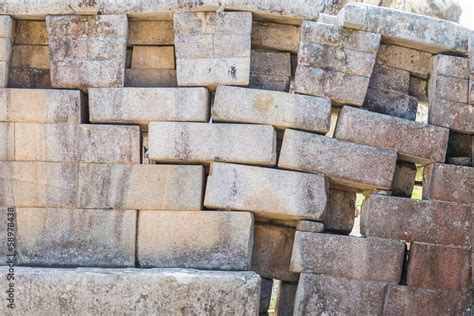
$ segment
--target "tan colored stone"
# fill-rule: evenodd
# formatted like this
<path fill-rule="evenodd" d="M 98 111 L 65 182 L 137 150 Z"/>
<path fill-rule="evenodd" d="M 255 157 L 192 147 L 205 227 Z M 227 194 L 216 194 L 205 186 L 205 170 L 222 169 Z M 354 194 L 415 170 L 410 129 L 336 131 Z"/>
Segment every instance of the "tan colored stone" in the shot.
<path fill-rule="evenodd" d="M 333 231 L 342 234 L 348 235 L 353 229 L 356 210 L 356 194 L 357 193 L 330 189 L 329 194 L 329 205 L 324 222 L 324 226 L 325 230 Z"/>
<path fill-rule="evenodd" d="M 305 220 L 299 220 L 297 223 L 296 230 L 305 232 L 309 232 L 320 233 L 324 231 L 324 224 L 321 222 L 317 222 Z"/>
<path fill-rule="evenodd" d="M 280 316 L 293 315 L 293 313 L 295 302 L 295 298 L 298 284 L 293 282 L 280 281 L 277 294 L 275 310 L 275 315 Z"/>
<path fill-rule="evenodd" d="M 0 61 L 0 88 L 2 88 L 7 87 L 9 74 L 9 66 L 7 62 L 4 62 Z"/>
<path fill-rule="evenodd" d="M 453 102 L 438 99 L 434 100 L 429 100 L 428 115 L 428 122 L 431 124 L 448 128 L 455 131 L 463 133 L 474 133 L 474 105 L 465 103 Z"/>
<path fill-rule="evenodd" d="M 6 122 L 0 122 L 0 160 L 14 160 L 15 149 L 14 144 L 15 137 L 14 132 L 14 124 Z"/>
<path fill-rule="evenodd" d="M 375 64 L 370 80 L 369 87 L 396 91 L 401 92 L 406 94 L 409 93 L 410 77 L 409 71 L 381 65 L 382 64 Z"/>
<path fill-rule="evenodd" d="M 45 21 L 28 21 L 24 20 L 22 21 L 16 21 L 15 25 L 14 44 L 17 45 L 48 45 L 48 35 Z"/>
<path fill-rule="evenodd" d="M 416 174 L 417 170 L 415 163 L 401 162 L 397 162 L 394 175 L 391 191 L 391 195 L 395 196 L 404 197 L 410 198 L 412 195 L 415 183 Z"/>
<path fill-rule="evenodd" d="M 168 20 L 130 20 L 128 27 L 128 46 L 143 45 L 174 45 L 174 39 L 173 22 Z"/>
<path fill-rule="evenodd" d="M 132 56 L 131 68 L 144 69 L 150 68 L 153 69 L 175 69 L 174 54 L 174 46 L 134 46 Z"/>
<path fill-rule="evenodd" d="M 180 35 L 218 34 L 250 34 L 252 25 L 251 20 L 251 12 L 222 12 L 218 13 L 210 12 L 181 12 L 174 15 L 174 28 L 175 34 Z"/>
<path fill-rule="evenodd" d="M 407 71 L 416 77 L 427 79 L 432 67 L 432 54 L 414 49 L 385 43 L 380 45 L 376 62 L 381 65 L 392 67 Z"/>
<path fill-rule="evenodd" d="M 10 63 L 12 52 L 13 47 L 12 42 L 10 38 L 0 38 L 0 61 Z"/>
<path fill-rule="evenodd" d="M 251 52 L 251 63 L 250 70 L 251 74 L 255 74 L 287 76 L 287 77 L 291 76 L 290 54 L 281 52 L 256 50 L 252 49 Z"/>
<path fill-rule="evenodd" d="M 125 69 L 125 79 L 124 86 L 127 87 L 177 87 L 176 70 L 172 69 Z"/>
<path fill-rule="evenodd" d="M 12 38 L 13 36 L 13 30 L 15 21 L 8 15 L 0 15 L 0 38 Z"/>
<path fill-rule="evenodd" d="M 252 47 L 291 52 L 296 54 L 298 52 L 300 36 L 300 28 L 295 26 L 289 25 L 269 23 L 254 21 L 252 25 L 252 31 L 251 35 Z"/>
<path fill-rule="evenodd" d="M 8 86 L 11 88 L 22 88 L 47 89 L 51 89 L 50 69 L 21 68 L 11 68 L 8 75 Z"/>

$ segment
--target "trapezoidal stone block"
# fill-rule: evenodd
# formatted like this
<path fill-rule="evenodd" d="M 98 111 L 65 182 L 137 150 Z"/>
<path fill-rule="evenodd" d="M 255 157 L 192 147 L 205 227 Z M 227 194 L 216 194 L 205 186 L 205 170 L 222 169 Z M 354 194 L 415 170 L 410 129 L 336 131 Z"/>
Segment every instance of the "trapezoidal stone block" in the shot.
<path fill-rule="evenodd" d="M 328 177 L 332 183 L 349 187 L 356 190 L 373 189 L 381 189 L 390 190 L 397 157 L 396 151 L 388 149 L 379 148 L 342 141 L 333 138 L 287 129 L 284 135 L 281 151 L 278 163 L 279 168 L 322 174 Z"/>
<path fill-rule="evenodd" d="M 280 51 L 284 51 L 297 54 L 300 42 L 300 27 L 291 25 L 270 23 L 259 21 L 252 21 L 251 42 L 252 47 Z"/>
<path fill-rule="evenodd" d="M 372 239 L 326 234 L 302 232 L 297 231 L 295 237 L 292 256 L 290 266 L 291 271 L 302 273 L 313 273 L 360 280 L 375 281 L 381 281 L 391 283 L 398 284 L 400 280 L 405 252 L 405 245 L 403 242 L 376 238 Z M 355 256 L 355 253 L 360 254 Z"/>
<path fill-rule="evenodd" d="M 50 58 L 49 53 L 48 46 L 32 45 L 14 45 L 13 47 L 10 65 L 11 69 L 15 68 L 26 69 L 30 68 L 39 69 L 50 69 Z"/>
<path fill-rule="evenodd" d="M 150 121 L 174 121 L 207 122 L 209 117 L 209 104 L 210 100 L 208 90 L 204 88 L 108 88 L 103 89 L 90 89 L 89 94 L 89 109 L 90 121 L 93 123 L 105 123 L 138 124 L 142 130 L 147 130 Z"/>
<path fill-rule="evenodd" d="M 330 189 L 329 194 L 329 206 L 324 219 L 324 229 L 329 231 L 333 231 L 342 234 L 348 235 L 353 229 L 356 209 L 356 194 L 357 193 Z"/>
<path fill-rule="evenodd" d="M 166 211 L 140 210 L 138 215 L 137 258 L 139 267 L 178 268 L 189 268 L 211 270 L 234 270 L 241 271 L 250 270 L 254 234 L 253 215 L 247 212 L 197 211 Z"/>
<path fill-rule="evenodd" d="M 387 283 L 383 282 L 365 281 L 322 275 L 318 275 L 302 273 L 298 285 L 296 293 L 294 313 L 298 315 L 356 315 L 382 315 L 386 287 Z"/>
<path fill-rule="evenodd" d="M 36 21 L 20 20 L 15 22 L 14 45 L 41 45 L 48 46 L 48 34 L 45 21 Z"/>
<path fill-rule="evenodd" d="M 472 210 L 470 206 L 444 202 L 416 200 L 413 199 L 372 194 L 364 202 L 362 206 L 361 217 L 361 233 L 366 236 L 399 240 L 404 240 L 408 242 L 422 242 L 445 245 L 450 245 L 466 247 L 470 247 L 471 243 L 471 226 L 470 219 Z"/>
<path fill-rule="evenodd" d="M 417 169 L 415 163 L 401 162 L 397 162 L 393 179 L 392 186 L 390 194 L 394 196 L 404 197 L 411 198 L 415 184 L 416 176 Z"/>
<path fill-rule="evenodd" d="M 344 106 L 339 115 L 338 122 L 335 132 L 335 137 L 341 140 L 383 148 L 397 150 L 399 159 L 405 161 L 422 164 L 427 164 L 437 162 L 444 161 L 447 147 L 449 130 L 441 127 L 421 123 L 355 108 Z"/>
<path fill-rule="evenodd" d="M 128 27 L 128 46 L 145 45 L 174 45 L 174 37 L 173 22 L 169 20 L 130 20 Z"/>
<path fill-rule="evenodd" d="M 204 271 L 180 269 L 111 269 L 91 268 L 69 269 L 16 267 L 15 272 L 15 312 L 26 314 L 34 313 L 55 314 L 121 314 L 119 313 L 132 314 L 138 310 L 147 313 L 156 313 L 162 315 L 175 315 L 184 311 L 197 315 L 211 312 L 220 315 L 248 314 L 253 315 L 258 314 L 260 287 L 260 277 L 252 272 L 234 272 Z M 7 314 L 10 310 L 5 303 L 1 305 L 0 313 Z M 0 299 L 6 302 L 8 293 L 3 290 Z M 0 273 L 6 275 L 9 267 L 0 267 Z"/>
<path fill-rule="evenodd" d="M 300 219 L 317 220 L 323 217 L 326 210 L 328 198 L 328 182 L 323 176 L 315 174 L 309 174 L 266 168 L 213 162 L 211 166 L 207 183 L 204 204 L 206 208 L 251 211 L 258 217 L 287 220 L 296 220 Z"/>
<path fill-rule="evenodd" d="M 328 133 L 330 124 L 331 105 L 330 101 L 326 98 L 272 91 L 225 86 L 218 86 L 212 109 L 212 120 L 220 122 L 247 123 L 270 124 L 280 129 L 291 128 L 306 130 L 321 133 Z"/>
<path fill-rule="evenodd" d="M 231 162 L 257 165 L 272 166 L 276 165 L 276 131 L 272 126 L 266 125 L 202 123 L 170 122 L 151 122 L 149 126 L 149 158 L 154 161 L 161 162 L 180 162 L 209 164 L 213 161 Z"/>
<path fill-rule="evenodd" d="M 29 266 L 56 266 L 69 267 L 82 266 L 105 267 L 133 267 L 135 263 L 135 244 L 137 211 L 133 210 L 74 209 L 32 208 L 16 208 L 16 234 L 17 264 Z"/>
<path fill-rule="evenodd" d="M 377 56 L 376 63 L 383 66 L 386 66 L 410 72 L 411 75 L 424 79 L 428 78 L 432 68 L 432 54 L 422 51 L 401 46 L 384 43 L 380 45 L 380 47 Z"/>
<path fill-rule="evenodd" d="M 0 160 L 14 160 L 15 150 L 14 139 L 15 141 L 14 128 L 14 123 L 0 122 Z"/>

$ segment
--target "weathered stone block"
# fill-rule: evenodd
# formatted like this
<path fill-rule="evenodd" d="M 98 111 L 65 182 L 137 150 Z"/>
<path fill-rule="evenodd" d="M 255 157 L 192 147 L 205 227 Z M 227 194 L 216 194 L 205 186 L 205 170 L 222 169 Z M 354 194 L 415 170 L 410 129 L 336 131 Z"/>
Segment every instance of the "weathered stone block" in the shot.
<path fill-rule="evenodd" d="M 416 174 L 417 170 L 415 164 L 406 162 L 398 162 L 396 166 L 391 189 L 391 195 L 410 198 L 412 195 L 415 183 Z"/>
<path fill-rule="evenodd" d="M 410 120 L 415 121 L 418 103 L 417 99 L 407 94 L 395 91 L 369 87 L 363 107 L 370 111 Z"/>
<path fill-rule="evenodd" d="M 48 35 L 45 21 L 33 21 L 21 20 L 15 22 L 15 33 L 13 38 L 15 45 L 48 45 Z"/>
<path fill-rule="evenodd" d="M 322 275 L 302 274 L 301 275 L 296 294 L 294 312 L 298 315 L 378 315 L 382 315 L 386 285 L 384 282 L 364 281 Z"/>
<path fill-rule="evenodd" d="M 470 222 L 471 208 L 467 205 L 434 201 L 427 201 L 373 194 L 368 197 L 364 202 L 362 207 L 361 224 L 361 233 L 368 237 L 374 237 L 401 240 L 409 242 L 424 242 L 436 244 L 461 246 L 465 247 L 469 247 L 471 243 L 471 226 Z"/>
<path fill-rule="evenodd" d="M 8 15 L 1 15 L 0 18 L 0 38 L 12 38 L 13 36 L 14 20 Z"/>
<path fill-rule="evenodd" d="M 471 285 L 470 266 L 471 268 L 471 253 L 468 249 L 457 247 L 445 246 L 423 243 L 415 243 L 411 245 L 407 273 L 407 285 L 412 286 L 426 288 L 468 289 Z"/>
<path fill-rule="evenodd" d="M 285 132 L 278 164 L 279 168 L 289 169 L 307 172 L 320 173 L 330 178 L 331 182 L 359 189 L 372 189 L 376 188 L 388 190 L 391 186 L 397 155 L 395 151 L 347 142 L 328 137 L 288 129 Z"/>
<path fill-rule="evenodd" d="M 405 246 L 404 242 L 376 238 L 372 239 L 335 235 L 301 232 L 297 231 L 295 237 L 292 256 L 290 266 L 291 271 L 302 273 L 314 273 L 363 280 L 382 281 L 390 283 L 398 284 L 400 280 L 405 252 Z M 354 256 L 355 252 L 360 255 Z M 332 260 L 327 260 L 327 258 L 332 258 Z"/>
<path fill-rule="evenodd" d="M 212 111 L 212 119 L 216 121 L 249 123 L 270 124 L 278 128 L 293 128 L 307 130 L 315 132 L 324 133 L 329 132 L 331 104 L 329 100 L 325 98 L 286 93 L 273 91 L 263 91 L 259 90 L 224 86 L 217 87 L 217 89 Z"/>
<path fill-rule="evenodd" d="M 119 267 L 133 267 L 135 263 L 135 241 L 137 212 L 133 210 L 72 209 L 26 208 L 16 208 L 16 234 L 17 264 L 31 266 L 72 266 Z"/>
<path fill-rule="evenodd" d="M 324 223 L 305 220 L 301 220 L 297 222 L 296 230 L 300 231 L 309 232 L 320 233 L 324 231 Z"/>
<path fill-rule="evenodd" d="M 251 50 L 251 57 L 250 72 L 253 74 L 275 75 L 282 76 L 291 76 L 290 54 L 288 53 L 269 51 Z"/>
<path fill-rule="evenodd" d="M 380 45 L 376 60 L 377 64 L 383 65 L 407 71 L 416 77 L 427 79 L 432 69 L 432 54 L 422 51 L 405 47 L 385 43 Z"/>
<path fill-rule="evenodd" d="M 474 197 L 472 193 L 472 186 L 474 179 L 474 167 L 459 166 L 444 164 L 433 164 L 426 166 L 424 169 L 423 184 L 423 199 L 429 199 L 453 202 L 467 204 L 474 204 Z"/>
<path fill-rule="evenodd" d="M 0 160 L 14 160 L 15 149 L 14 144 L 15 137 L 14 130 L 14 124 L 6 122 L 0 122 Z"/>
<path fill-rule="evenodd" d="M 254 242 L 251 269 L 263 277 L 287 281 L 297 281 L 300 276 L 296 273 L 289 271 L 290 262 L 294 240 L 295 230 L 294 228 L 263 223 L 256 223 L 254 233 Z"/>
<path fill-rule="evenodd" d="M 128 46 L 143 45 L 174 45 L 174 39 L 173 22 L 168 20 L 130 20 L 128 27 Z"/>
<path fill-rule="evenodd" d="M 266 168 L 220 163 L 212 163 L 207 183 L 204 204 L 207 208 L 242 210 L 254 212 L 258 217 L 295 220 L 302 219 L 317 220 L 324 216 L 327 204 L 328 185 L 326 179 L 320 175 L 286 171 Z"/>
<path fill-rule="evenodd" d="M 265 75 L 259 74 L 250 74 L 249 84 L 248 86 L 249 88 L 266 90 L 279 91 L 288 92 L 290 84 L 290 77 L 284 76 Z"/>
<path fill-rule="evenodd" d="M 15 312 L 25 314 L 37 313 L 45 314 L 134 314 L 137 310 L 147 313 L 165 315 L 179 314 L 184 311 L 194 314 L 214 313 L 220 315 L 246 314 L 253 315 L 258 313 L 260 285 L 260 277 L 252 272 L 233 272 L 203 271 L 180 269 L 105 269 L 95 268 L 65 269 L 16 267 L 15 272 Z M 0 308 L 0 313 L 5 314 L 10 310 L 3 303 Z M 8 273 L 8 267 L 0 267 L 1 275 Z M 6 303 L 7 293 L 3 290 L 0 298 Z"/>
<path fill-rule="evenodd" d="M 213 161 L 218 161 L 261 165 L 274 166 L 276 162 L 276 133 L 273 127 L 266 125 L 234 124 L 218 124 L 175 122 L 151 122 L 149 126 L 149 158 L 154 161 L 167 162 L 209 163 Z M 228 142 L 232 140 L 232 146 Z"/>
<path fill-rule="evenodd" d="M 463 103 L 468 103 L 469 79 L 462 79 L 440 75 L 433 72 L 429 80 L 429 97 L 430 101 L 436 102 L 438 99 L 447 101 Z"/>
<path fill-rule="evenodd" d="M 467 58 L 454 56 L 444 55 L 437 55 L 433 57 L 433 64 L 431 72 L 434 75 L 438 75 L 456 78 L 463 79 L 469 79 L 469 73 L 470 75 L 469 66 L 469 59 Z"/>
<path fill-rule="evenodd" d="M 474 112 L 472 104 L 453 102 L 437 99 L 431 99 L 429 103 L 428 112 L 428 122 L 434 125 L 446 127 L 459 132 L 470 133 L 470 134 L 474 133 Z"/>
<path fill-rule="evenodd" d="M 369 87 L 396 91 L 401 92 L 406 94 L 409 92 L 410 76 L 409 71 L 381 65 L 377 63 L 374 67 L 372 74 L 370 78 Z"/>
<path fill-rule="evenodd" d="M 274 50 L 291 52 L 296 54 L 298 51 L 300 40 L 300 28 L 295 26 L 289 25 L 270 23 L 266 23 L 258 21 L 254 21 L 252 24 L 251 41 L 252 47 Z"/>
<path fill-rule="evenodd" d="M 50 69 L 50 60 L 48 46 L 30 45 L 14 45 L 12 53 L 10 66 L 13 68 L 27 68 L 46 69 Z"/>
<path fill-rule="evenodd" d="M 281 316 L 293 315 L 293 313 L 295 302 L 295 298 L 297 290 L 298 284 L 293 282 L 280 281 L 276 301 L 275 314 Z"/>
<path fill-rule="evenodd" d="M 10 63 L 10 61 L 12 53 L 12 42 L 10 38 L 0 38 L 0 61 Z"/>
<path fill-rule="evenodd" d="M 147 130 L 149 121 L 178 121 L 207 122 L 209 115 L 209 94 L 206 88 L 158 88 L 154 89 L 134 88 L 123 88 L 121 89 L 90 89 L 89 94 L 89 101 L 90 121 L 93 123 L 114 123 L 139 124 L 143 130 Z"/>
<path fill-rule="evenodd" d="M 125 79 L 124 86 L 127 87 L 177 87 L 176 70 L 172 69 L 125 69 Z"/>
<path fill-rule="evenodd" d="M 340 113 L 335 133 L 335 137 L 342 140 L 384 148 L 397 150 L 399 158 L 405 161 L 423 164 L 444 161 L 448 140 L 449 130 L 444 128 L 439 127 L 372 112 L 345 106 Z"/>
<path fill-rule="evenodd" d="M 21 68 L 11 68 L 8 75 L 8 86 L 11 88 L 23 88 L 46 89 L 51 89 L 50 71 L 49 69 Z"/>
<path fill-rule="evenodd" d="M 2 88 L 7 87 L 9 74 L 9 66 L 7 62 L 4 62 L 0 61 L 0 88 Z"/>
<path fill-rule="evenodd" d="M 36 161 L 65 162 L 84 162 L 107 163 L 140 163 L 140 129 L 136 126 L 122 126 L 102 125 L 82 124 L 80 125 L 72 124 L 15 123 L 15 160 Z"/>
<path fill-rule="evenodd" d="M 253 238 L 253 214 L 244 212 L 198 211 L 139 211 L 138 222 L 137 251 L 137 258 L 139 267 L 180 268 L 190 268 L 212 270 L 236 270 L 240 271 L 249 270 L 252 256 Z"/>
<path fill-rule="evenodd" d="M 144 69 L 150 68 L 153 69 L 175 69 L 174 52 L 174 46 L 134 46 L 132 54 L 131 68 Z"/>
<path fill-rule="evenodd" d="M 347 235 L 353 230 L 356 208 L 355 210 L 356 202 L 356 192 L 351 192 L 336 190 L 329 190 L 329 205 L 324 222 L 324 227 L 326 230 L 338 232 L 338 233 Z"/>

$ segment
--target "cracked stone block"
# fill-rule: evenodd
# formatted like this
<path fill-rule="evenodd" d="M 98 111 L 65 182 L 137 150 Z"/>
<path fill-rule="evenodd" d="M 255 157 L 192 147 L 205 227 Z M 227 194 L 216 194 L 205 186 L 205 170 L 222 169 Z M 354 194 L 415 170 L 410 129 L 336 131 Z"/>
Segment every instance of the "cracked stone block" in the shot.
<path fill-rule="evenodd" d="M 373 112 L 384 114 L 409 120 L 415 121 L 418 103 L 417 99 L 405 93 L 390 90 L 368 87 L 367 93 L 363 108 Z"/>
<path fill-rule="evenodd" d="M 383 66 L 387 66 L 402 70 L 409 71 L 411 75 L 424 79 L 428 78 L 432 68 L 432 57 L 433 55 L 427 52 L 391 44 L 383 43 L 380 46 L 377 56 L 376 63 Z"/>
<path fill-rule="evenodd" d="M 355 215 L 356 211 L 356 194 L 357 193 L 330 189 L 329 194 L 329 207 L 324 220 L 324 226 L 325 230 L 337 232 L 337 233 L 347 235 L 352 231 L 354 224 Z"/>
<path fill-rule="evenodd" d="M 177 87 L 176 70 L 174 69 L 125 69 L 125 79 L 124 86 L 127 87 Z"/>
<path fill-rule="evenodd" d="M 27 68 L 42 69 L 50 69 L 50 60 L 48 46 L 30 45 L 14 45 L 13 48 L 10 64 L 11 68 L 18 68 L 23 69 Z"/>
<path fill-rule="evenodd" d="M 375 64 L 370 80 L 369 87 L 395 91 L 401 92 L 408 95 L 409 89 L 410 79 L 410 75 L 409 71 L 392 67 Z"/>
<path fill-rule="evenodd" d="M 174 39 L 173 22 L 169 20 L 130 20 L 128 27 L 128 46 L 145 45 L 174 45 Z"/>
<path fill-rule="evenodd" d="M 175 69 L 174 50 L 174 46 L 133 46 L 131 65 L 131 69 Z"/>
<path fill-rule="evenodd" d="M 417 169 L 415 163 L 403 162 L 397 162 L 392 185 L 391 191 L 391 195 L 401 197 L 405 197 L 410 198 L 412 195 L 415 183 L 416 173 Z"/>
<path fill-rule="evenodd" d="M 252 23 L 251 40 L 252 47 L 280 51 L 285 51 L 297 54 L 300 42 L 300 27 L 291 25 L 270 23 L 255 21 Z"/>
<path fill-rule="evenodd" d="M 14 123 L 0 122 L 0 160 L 14 160 L 15 149 L 14 142 L 15 138 L 14 131 Z"/>
<path fill-rule="evenodd" d="M 15 22 L 14 45 L 41 45 L 48 46 L 48 34 L 45 21 L 36 21 L 20 20 Z"/>

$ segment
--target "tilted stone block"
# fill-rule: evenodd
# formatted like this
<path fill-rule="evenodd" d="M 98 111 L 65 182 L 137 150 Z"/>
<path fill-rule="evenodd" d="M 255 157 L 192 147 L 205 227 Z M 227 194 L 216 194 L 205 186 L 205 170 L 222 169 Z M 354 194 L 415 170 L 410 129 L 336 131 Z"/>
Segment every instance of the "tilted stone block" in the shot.
<path fill-rule="evenodd" d="M 455 131 L 463 133 L 474 133 L 474 114 L 473 105 L 471 104 L 435 99 L 437 100 L 430 100 L 428 110 L 428 122 L 431 124 L 448 128 Z"/>
<path fill-rule="evenodd" d="M 415 163 L 401 162 L 397 162 L 393 179 L 391 191 L 391 195 L 395 196 L 404 197 L 410 198 L 412 195 L 415 183 L 417 170 Z"/>
<path fill-rule="evenodd" d="M 0 122 L 0 160 L 14 160 L 15 150 L 14 142 L 15 140 L 14 127 L 13 123 L 4 122 Z"/>
<path fill-rule="evenodd" d="M 400 280 L 405 252 L 405 245 L 403 242 L 383 239 L 371 239 L 336 235 L 302 232 L 296 231 L 295 239 L 290 267 L 291 271 L 302 273 L 314 273 L 361 280 L 381 281 L 398 284 Z M 354 256 L 354 252 L 361 255 Z M 332 258 L 332 260 L 327 260 L 327 258 Z"/>
<path fill-rule="evenodd" d="M 240 271 L 249 270 L 252 255 L 253 239 L 253 214 L 244 212 L 198 211 L 144 211 L 140 210 L 138 218 L 137 257 L 139 267 L 178 268 L 188 268 L 212 270 L 236 270 Z"/>
<path fill-rule="evenodd" d="M 474 177 L 474 167 L 459 166 L 444 164 L 433 164 L 426 166 L 424 169 L 423 184 L 423 199 L 429 199 L 467 204 L 474 204 L 474 197 L 472 192 Z"/>
<path fill-rule="evenodd" d="M 180 269 L 109 269 L 91 268 L 69 269 L 16 267 L 15 272 L 15 312 L 26 314 L 34 313 L 45 314 L 133 314 L 138 310 L 147 313 L 166 315 L 180 314 L 184 311 L 195 314 L 215 313 L 221 315 L 245 314 L 254 315 L 258 313 L 260 285 L 260 277 L 252 272 L 233 272 L 203 271 Z M 6 314 L 10 311 L 5 303 L 0 306 L 0 313 Z M 0 267 L 1 274 L 6 276 L 9 267 Z M 5 302 L 8 294 L 3 290 L 0 299 Z"/>
<path fill-rule="evenodd" d="M 144 69 L 150 68 L 153 69 L 175 69 L 174 52 L 174 46 L 134 46 L 132 55 L 131 68 Z"/>
<path fill-rule="evenodd" d="M 252 47 L 261 48 L 279 51 L 285 51 L 297 54 L 300 40 L 300 28 L 296 26 L 283 24 L 267 23 L 258 21 L 254 21 L 252 24 L 251 41 Z"/>
<path fill-rule="evenodd" d="M 15 22 L 14 45 L 48 45 L 48 34 L 45 21 L 33 21 L 21 20 Z"/>
<path fill-rule="evenodd" d="M 389 149 L 397 150 L 399 158 L 405 161 L 423 164 L 444 161 L 446 152 L 449 130 L 444 128 L 412 121 L 377 113 L 345 106 L 340 113 L 335 133 L 337 139 Z"/>
<path fill-rule="evenodd" d="M 301 220 L 297 222 L 296 230 L 300 231 L 309 232 L 320 233 L 324 231 L 324 223 L 305 220 Z"/>
<path fill-rule="evenodd" d="M 235 87 L 221 86 L 217 89 L 212 111 L 212 119 L 216 121 L 249 123 L 270 124 L 278 128 L 291 128 L 307 130 L 315 132 L 324 133 L 329 132 L 331 104 L 329 100 L 325 98 L 309 96 L 272 91 L 264 91 L 253 89 L 248 89 Z"/>
<path fill-rule="evenodd" d="M 168 20 L 130 20 L 128 27 L 128 46 L 143 45 L 174 45 L 174 39 L 173 22 Z"/>
<path fill-rule="evenodd" d="M 324 227 L 326 230 L 338 232 L 338 233 L 347 235 L 353 230 L 356 208 L 356 194 L 357 193 L 330 189 L 329 194 L 329 205 L 324 222 Z"/>
<path fill-rule="evenodd" d="M 305 219 L 317 220 L 323 217 L 327 206 L 328 183 L 325 178 L 320 175 L 286 171 L 266 168 L 220 163 L 212 163 L 207 183 L 204 204 L 207 208 L 242 210 L 254 212 L 256 216 L 276 219 L 291 220 Z"/>
<path fill-rule="evenodd" d="M 368 237 L 375 237 L 399 240 L 404 240 L 408 242 L 424 242 L 436 244 L 461 246 L 465 247 L 469 247 L 471 243 L 471 226 L 470 222 L 471 208 L 467 205 L 461 205 L 452 203 L 433 201 L 425 201 L 374 194 L 366 198 L 362 206 L 361 225 L 361 233 Z"/>
<path fill-rule="evenodd" d="M 365 281 L 321 275 L 307 274 L 303 273 L 300 278 L 296 295 L 294 312 L 298 315 L 347 315 L 351 314 L 364 315 L 382 315 L 384 301 L 384 297 L 387 284 L 383 282 Z"/>
<path fill-rule="evenodd" d="M 285 132 L 278 164 L 279 168 L 295 170 L 307 172 L 320 173 L 330 178 L 331 182 L 347 186 L 358 189 L 372 189 L 376 188 L 389 190 L 391 186 L 397 155 L 395 151 L 347 142 L 328 137 L 288 129 Z"/>
<path fill-rule="evenodd" d="M 31 208 L 16 208 L 16 234 L 17 264 L 31 266 L 72 266 L 117 267 L 133 267 L 135 263 L 135 244 L 137 211 L 133 210 L 73 209 Z"/>
<path fill-rule="evenodd" d="M 189 123 L 183 122 L 151 122 L 149 126 L 149 158 L 154 161 L 165 162 L 209 163 L 213 161 L 218 161 L 272 166 L 276 165 L 276 133 L 274 127 L 267 125 Z"/>
<path fill-rule="evenodd" d="M 124 86 L 127 87 L 177 87 L 176 70 L 174 69 L 125 69 L 125 79 Z"/>
<path fill-rule="evenodd" d="M 471 262 L 471 253 L 469 249 L 458 247 L 437 245 L 425 243 L 412 243 L 410 251 L 407 274 L 407 285 L 424 288 L 438 288 L 461 289 L 468 289 L 471 285 L 471 278 L 470 274 Z"/>
<path fill-rule="evenodd" d="M 8 86 L 11 88 L 17 88 L 40 89 L 51 89 L 50 70 L 48 69 L 24 68 L 13 68 L 9 70 L 8 79 Z"/>
<path fill-rule="evenodd" d="M 275 307 L 276 315 L 293 315 L 293 313 L 295 302 L 295 298 L 298 284 L 293 282 L 280 281 L 276 300 L 276 305 Z"/>
<path fill-rule="evenodd" d="M 27 68 L 46 69 L 50 69 L 50 62 L 49 51 L 47 46 L 32 45 L 15 45 L 13 47 L 10 65 L 13 68 Z"/>
<path fill-rule="evenodd" d="M 266 90 L 279 91 L 288 92 L 290 84 L 290 77 L 284 76 L 274 75 L 252 74 L 251 72 L 248 86 L 249 88 Z"/>
<path fill-rule="evenodd" d="M 67 162 L 125 163 L 140 163 L 140 129 L 136 126 L 120 126 L 83 124 L 79 125 L 73 124 L 54 124 L 32 123 L 15 123 L 15 160 L 34 161 Z"/>
<path fill-rule="evenodd" d="M 290 54 L 288 53 L 269 51 L 251 50 L 251 61 L 250 70 L 251 74 L 259 74 L 280 76 L 284 76 L 289 77 L 291 73 Z"/>
<path fill-rule="evenodd" d="M 209 94 L 206 88 L 157 88 L 153 89 L 137 88 L 128 88 L 116 89 L 112 88 L 110 89 L 90 89 L 89 94 L 89 109 L 90 121 L 93 123 L 112 123 L 139 124 L 143 130 L 147 130 L 149 121 L 178 121 L 207 122 L 209 115 Z"/>
<path fill-rule="evenodd" d="M 407 71 L 409 71 L 413 76 L 425 79 L 428 78 L 432 68 L 432 54 L 422 51 L 405 47 L 385 43 L 381 44 L 377 56 L 376 63 L 385 66 L 387 66 Z"/>
<path fill-rule="evenodd" d="M 396 91 L 401 92 L 406 94 L 409 92 L 410 76 L 409 71 L 392 67 L 375 64 L 369 83 L 369 87 Z"/>
<path fill-rule="evenodd" d="M 405 93 L 395 91 L 369 87 L 363 107 L 370 111 L 410 120 L 415 121 L 418 103 L 417 99 Z"/>

